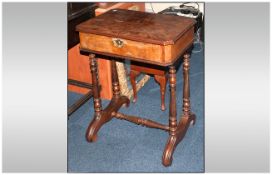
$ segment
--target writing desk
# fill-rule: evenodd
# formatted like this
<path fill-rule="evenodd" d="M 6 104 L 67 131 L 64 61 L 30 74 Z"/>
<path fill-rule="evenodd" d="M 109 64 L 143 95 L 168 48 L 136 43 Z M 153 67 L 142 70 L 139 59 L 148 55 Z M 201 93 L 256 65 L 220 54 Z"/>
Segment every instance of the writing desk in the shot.
<path fill-rule="evenodd" d="M 192 46 L 194 35 L 194 28 L 195 20 L 183 17 L 149 13 L 118 9 L 114 9 L 80 24 L 76 28 L 79 33 L 81 50 L 89 53 L 90 67 L 92 76 L 93 86 L 94 117 L 89 126 L 86 133 L 86 139 L 91 142 L 96 140 L 99 129 L 107 122 L 114 118 L 125 120 L 148 127 L 160 129 L 167 131 L 169 135 L 162 158 L 162 162 L 164 166 L 169 166 L 172 162 L 172 156 L 175 148 L 183 138 L 191 122 L 195 123 L 195 116 L 190 109 L 189 69 L 190 66 L 189 61 L 190 56 L 188 49 Z M 134 116 L 127 115 L 117 112 L 124 103 L 128 107 L 130 102 L 128 98 L 120 95 L 120 91 L 115 61 L 116 58 L 121 59 L 126 59 L 143 63 L 162 66 L 169 68 L 170 101 L 169 110 L 169 125 L 164 125 L 154 121 Z M 107 107 L 103 109 L 102 108 L 99 90 L 99 85 L 96 55 L 108 56 L 111 61 L 112 74 L 113 98 Z M 182 109 L 183 113 L 179 122 L 177 122 L 176 101 L 176 61 L 183 56 L 183 76 L 184 80 L 183 91 L 183 105 Z"/>

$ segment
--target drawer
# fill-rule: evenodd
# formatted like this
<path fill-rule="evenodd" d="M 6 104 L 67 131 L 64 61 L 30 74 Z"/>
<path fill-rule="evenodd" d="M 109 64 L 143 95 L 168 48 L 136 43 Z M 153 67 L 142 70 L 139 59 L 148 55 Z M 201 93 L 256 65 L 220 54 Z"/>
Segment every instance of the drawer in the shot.
<path fill-rule="evenodd" d="M 194 33 L 194 29 L 195 28 L 191 27 L 179 37 L 179 39 L 172 44 L 166 45 L 162 45 L 142 42 L 125 39 L 120 38 L 116 38 L 94 34 L 81 32 L 79 33 L 80 41 L 80 45 L 81 49 L 100 53 L 112 56 L 124 57 L 132 60 L 145 62 L 164 66 L 169 65 L 175 62 L 182 53 L 193 43 Z"/>

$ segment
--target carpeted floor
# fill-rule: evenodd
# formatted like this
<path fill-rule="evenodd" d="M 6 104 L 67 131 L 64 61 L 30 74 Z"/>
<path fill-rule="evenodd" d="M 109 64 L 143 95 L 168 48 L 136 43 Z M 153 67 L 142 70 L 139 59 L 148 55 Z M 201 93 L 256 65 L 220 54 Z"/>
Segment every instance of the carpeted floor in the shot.
<path fill-rule="evenodd" d="M 191 93 L 191 109 L 196 115 L 197 119 L 195 125 L 190 127 L 184 139 L 177 147 L 174 153 L 171 167 L 164 167 L 161 162 L 162 158 L 162 154 L 168 137 L 168 133 L 161 130 L 142 127 L 126 121 L 116 119 L 112 119 L 109 123 L 105 124 L 98 133 L 98 139 L 95 143 L 90 143 L 85 140 L 85 133 L 89 123 L 93 117 L 93 104 L 92 99 L 70 116 L 68 123 L 68 172 L 204 172 L 204 57 L 203 51 L 191 55 L 190 83 Z M 166 102 L 167 110 L 163 112 L 160 109 L 160 97 L 159 86 L 152 77 L 147 84 L 138 92 L 138 99 L 137 103 L 131 103 L 129 108 L 124 107 L 119 111 L 129 114 L 154 120 L 164 124 L 168 124 L 169 104 L 169 87 L 167 87 Z M 182 112 L 182 91 L 183 87 L 182 72 L 182 67 L 180 66 L 177 73 L 177 109 L 178 119 Z M 68 106 L 81 96 L 72 92 L 68 92 Z M 102 103 L 104 108 L 110 102 L 103 99 Z M 200 50 L 196 46 L 193 51 Z"/>

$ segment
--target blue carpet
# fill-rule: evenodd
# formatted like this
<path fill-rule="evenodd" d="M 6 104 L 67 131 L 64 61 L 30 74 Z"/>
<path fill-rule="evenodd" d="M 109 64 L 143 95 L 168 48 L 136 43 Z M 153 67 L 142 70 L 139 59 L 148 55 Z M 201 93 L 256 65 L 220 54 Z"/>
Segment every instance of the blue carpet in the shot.
<path fill-rule="evenodd" d="M 191 54 L 190 84 L 191 92 L 191 108 L 197 117 L 195 126 L 190 126 L 186 135 L 181 143 L 177 146 L 173 156 L 173 161 L 171 167 L 164 167 L 161 162 L 162 158 L 162 154 L 168 137 L 168 133 L 161 130 L 148 128 L 136 125 L 132 123 L 123 120 L 113 119 L 102 127 L 98 133 L 98 139 L 95 143 L 90 143 L 85 140 L 85 133 L 89 123 L 93 117 L 93 105 L 92 98 L 74 113 L 70 117 L 68 121 L 68 172 L 162 172 L 204 172 L 204 61 L 203 52 Z M 167 110 L 163 112 L 160 109 L 160 91 L 159 86 L 152 78 L 138 93 L 138 99 L 137 103 L 131 103 L 129 108 L 122 107 L 120 112 L 143 117 L 157 121 L 164 124 L 168 124 L 169 104 L 169 87 L 167 87 L 166 102 Z M 182 67 L 180 66 L 177 73 L 177 109 L 178 119 L 182 112 L 182 91 L 183 87 L 182 72 Z M 68 92 L 68 104 L 69 106 L 82 95 L 76 93 Z M 110 102 L 104 99 L 102 103 L 104 107 Z M 199 50 L 198 47 L 193 50 Z"/>

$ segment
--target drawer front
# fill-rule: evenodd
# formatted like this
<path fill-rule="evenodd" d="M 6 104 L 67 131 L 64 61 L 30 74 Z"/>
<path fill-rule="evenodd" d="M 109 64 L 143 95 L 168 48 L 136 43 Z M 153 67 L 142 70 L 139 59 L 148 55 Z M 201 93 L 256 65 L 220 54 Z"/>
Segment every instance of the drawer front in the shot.
<path fill-rule="evenodd" d="M 83 49 L 87 49 L 100 52 L 118 55 L 125 57 L 130 57 L 147 60 L 153 62 L 157 62 L 161 63 L 164 62 L 164 46 L 153 44 L 139 42 L 128 40 L 122 39 L 103 36 L 93 34 L 81 33 L 80 31 L 80 47 Z"/>
<path fill-rule="evenodd" d="M 172 45 L 166 45 L 166 46 L 148 43 L 146 43 L 129 40 L 104 36 L 93 34 L 84 33 L 80 32 L 79 37 L 80 35 L 80 48 L 94 51 L 101 52 L 105 54 L 111 54 L 123 57 L 130 58 L 135 58 L 135 61 L 140 60 L 144 62 L 150 63 L 164 66 L 173 64 L 179 57 L 187 49 L 192 45 L 194 37 L 194 28 L 192 27 L 186 32 Z"/>

